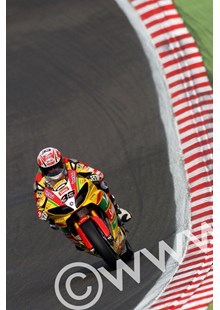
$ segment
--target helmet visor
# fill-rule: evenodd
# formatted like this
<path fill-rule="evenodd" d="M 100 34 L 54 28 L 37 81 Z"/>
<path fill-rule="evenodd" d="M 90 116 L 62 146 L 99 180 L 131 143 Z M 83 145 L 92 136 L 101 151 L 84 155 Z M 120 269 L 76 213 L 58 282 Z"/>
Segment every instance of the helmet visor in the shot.
<path fill-rule="evenodd" d="M 61 161 L 55 165 L 51 166 L 53 167 L 41 168 L 43 175 L 44 175 L 48 178 L 56 180 L 58 176 L 64 173 L 65 167 L 62 161 Z"/>

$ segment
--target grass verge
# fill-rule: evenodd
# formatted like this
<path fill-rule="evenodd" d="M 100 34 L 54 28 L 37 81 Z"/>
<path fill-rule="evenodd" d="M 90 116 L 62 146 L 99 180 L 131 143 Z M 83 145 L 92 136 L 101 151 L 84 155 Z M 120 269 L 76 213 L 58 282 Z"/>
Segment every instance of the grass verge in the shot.
<path fill-rule="evenodd" d="M 182 17 L 189 31 L 196 41 L 202 55 L 203 59 L 207 72 L 210 82 L 213 86 L 213 0 L 173 0 L 173 1 Z"/>

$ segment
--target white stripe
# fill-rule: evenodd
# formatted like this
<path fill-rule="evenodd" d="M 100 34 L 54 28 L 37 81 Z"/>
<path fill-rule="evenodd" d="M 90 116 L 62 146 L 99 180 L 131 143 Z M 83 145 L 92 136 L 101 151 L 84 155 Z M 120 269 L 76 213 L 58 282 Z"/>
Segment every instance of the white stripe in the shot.
<path fill-rule="evenodd" d="M 159 8 L 158 3 L 153 3 L 155 4 L 147 4 L 146 6 L 139 9 L 136 9 L 136 10 L 140 16 L 141 15 L 142 15 L 154 9 L 155 9 Z"/>
<path fill-rule="evenodd" d="M 197 87 L 195 86 L 201 83 L 208 82 L 208 78 L 205 76 L 201 76 L 203 77 L 199 77 L 192 79 L 194 80 L 188 80 L 184 81 L 180 78 L 178 76 L 175 82 L 177 82 L 181 81 L 182 82 L 176 85 L 171 88 L 169 88 L 169 90 L 172 94 L 178 91 L 183 90 L 189 87 Z"/>
<path fill-rule="evenodd" d="M 210 265 L 208 265 L 208 266 L 199 271 L 194 269 L 190 271 L 186 271 L 185 273 L 179 275 L 178 272 L 182 272 L 182 271 L 180 268 L 179 270 L 174 277 L 174 281 L 176 279 L 180 280 L 182 278 L 186 277 L 190 275 L 192 275 L 192 279 L 193 279 L 197 276 L 201 275 L 202 276 L 208 273 L 210 269 Z"/>
<path fill-rule="evenodd" d="M 185 262 L 180 265 L 183 266 L 183 267 L 189 264 L 194 268 L 194 265 L 197 265 L 199 261 L 204 260 L 204 261 L 213 257 L 213 254 L 210 254 L 204 253 L 204 255 L 200 257 L 189 259 L 191 260 L 183 261 Z M 200 265 L 201 267 L 201 262 L 199 263 Z"/>
<path fill-rule="evenodd" d="M 183 92 L 177 95 L 174 95 L 176 96 L 171 99 L 177 101 L 182 99 L 185 98 L 186 98 L 193 95 L 200 95 L 198 94 L 203 93 L 211 91 L 210 86 L 206 85 L 208 86 L 196 86 L 195 84 L 195 87 L 193 89 L 185 88 L 185 92 L 183 94 Z M 175 93 L 173 92 L 171 92 L 171 95 Z"/>
<path fill-rule="evenodd" d="M 174 58 L 177 59 L 181 57 L 183 57 L 191 54 L 196 53 L 198 52 L 198 48 L 194 47 L 189 48 L 181 49 L 180 51 L 176 51 L 173 53 L 169 55 L 165 56 L 161 59 L 161 62 L 164 64 L 168 62 L 168 61 L 172 61 Z"/>
<path fill-rule="evenodd" d="M 204 131 L 206 132 L 202 134 L 200 131 L 200 137 L 196 137 L 190 138 L 185 142 L 182 142 L 182 149 L 186 149 L 187 146 L 188 148 L 188 146 L 198 142 L 201 140 L 199 139 L 206 140 L 204 139 L 209 139 L 213 137 L 213 132 L 211 131 L 212 132 L 207 132 L 207 130 Z M 188 167 L 187 168 L 188 170 Z"/>
<path fill-rule="evenodd" d="M 134 8 L 139 5 L 142 4 L 146 3 L 146 6 L 150 6 L 149 5 L 148 3 L 152 1 L 150 0 L 134 0 L 136 1 L 132 1 L 131 4 Z M 168 0 L 163 0 L 163 3 L 167 4 L 165 5 L 173 4 L 172 1 Z M 159 7 L 158 1 L 157 3 L 154 3 Z M 136 8 L 135 10 L 137 10 Z"/>
<path fill-rule="evenodd" d="M 155 310 L 156 309 L 169 309 L 173 306 L 178 306 L 183 305 L 180 309 L 192 309 L 192 305 L 198 306 L 198 300 L 195 302 L 193 302 L 194 299 L 199 298 L 198 296 L 195 298 L 194 298 L 191 296 L 194 292 L 191 292 L 190 296 L 193 298 L 189 298 L 189 300 L 192 299 L 189 302 L 191 304 L 189 308 L 188 306 L 188 299 L 181 299 L 179 298 L 186 296 L 184 295 L 182 296 L 180 295 L 176 297 L 180 300 L 178 300 L 174 301 L 173 298 L 168 298 L 171 299 L 172 299 L 172 301 L 168 301 L 164 300 L 164 304 L 156 306 Z M 211 294 L 211 293 L 207 292 L 209 293 L 204 293 L 204 299 L 201 303 L 206 303 L 207 298 L 205 298 L 207 296 Z M 157 301 L 160 302 L 160 299 Z M 187 308 L 184 306 L 187 305 Z M 203 294 L 201 294 L 202 296 L 203 298 Z M 156 302 L 155 304 L 157 304 Z"/>
<path fill-rule="evenodd" d="M 199 111 L 203 110 L 208 104 L 210 111 L 213 107 L 213 103 L 206 104 L 202 104 L 205 102 L 213 100 L 211 99 L 213 98 L 209 95 L 207 94 L 203 94 L 193 99 L 187 98 L 190 96 L 185 97 L 187 100 L 181 103 L 177 104 L 178 100 L 176 98 L 172 98 L 171 101 L 173 106 L 174 104 L 176 105 L 173 108 L 175 114 L 184 108 L 190 108 L 194 110 L 196 109 Z M 200 104 L 199 103 L 204 105 L 197 107 L 196 105 Z"/>
<path fill-rule="evenodd" d="M 183 157 L 184 161 L 188 161 L 189 162 L 193 160 L 197 157 L 197 158 L 201 158 L 201 160 L 205 152 L 206 154 L 209 153 L 211 157 L 212 155 L 212 149 L 209 144 L 205 145 L 201 146 L 203 147 L 197 147 L 192 150 L 191 151 L 184 154 Z M 198 174 L 197 172 L 195 175 L 194 173 L 194 176 Z M 191 175 L 190 178 L 192 177 Z"/>
<path fill-rule="evenodd" d="M 140 4 L 150 1 L 148 0 L 135 0 L 131 2 L 131 4 L 134 8 Z"/>
<path fill-rule="evenodd" d="M 188 263 L 187 264 L 190 263 L 190 265 L 186 267 L 182 267 L 183 266 L 185 266 L 186 264 L 186 263 L 182 264 L 181 265 L 181 267 L 183 268 L 178 269 L 182 272 L 189 270 L 193 268 L 195 270 L 201 267 L 201 261 L 200 263 L 196 263 L 196 259 L 194 263 L 193 261 L 191 265 L 191 262 L 186 262 Z M 212 265 L 212 262 L 207 262 L 205 261 L 202 266 L 204 267 L 202 268 L 206 268 L 208 266 Z"/>
<path fill-rule="evenodd" d="M 198 116 L 183 123 L 178 125 L 178 129 L 183 129 L 188 126 L 192 124 L 194 124 L 200 122 L 205 121 L 209 119 L 210 120 L 212 120 L 212 115 L 208 114 L 203 114 L 205 115 Z"/>
<path fill-rule="evenodd" d="M 179 29 L 175 29 L 171 31 L 166 33 L 167 34 L 162 34 L 157 36 L 153 38 L 152 39 L 154 44 L 157 44 L 159 42 L 164 41 L 164 40 L 169 38 L 172 37 L 178 36 L 186 34 L 188 34 L 188 30 L 185 28 L 181 28 Z M 172 35 L 173 33 L 173 36 Z"/>
<path fill-rule="evenodd" d="M 160 8 L 160 6 L 158 2 L 156 3 L 150 4 L 146 4 L 145 7 L 139 8 L 141 9 L 136 9 L 135 7 L 135 10 L 139 13 L 137 14 L 141 15 L 150 11 L 154 9 Z M 172 2 L 168 0 L 163 0 L 163 5 L 168 5 L 172 4 Z M 142 4 L 141 2 L 140 4 Z M 135 6 L 137 6 L 136 4 Z M 167 11 L 169 11 L 168 9 Z M 154 17 L 155 19 L 155 16 Z"/>
<path fill-rule="evenodd" d="M 149 28 L 149 32 L 152 34 L 165 28 L 167 28 L 173 26 L 178 25 L 183 23 L 182 19 L 180 17 L 178 18 L 166 20 L 162 22 L 157 21 L 159 22 L 158 23 L 154 25 Z M 146 24 L 148 20 L 149 19 L 145 20 L 144 21 L 145 25 Z M 158 17 L 157 18 L 158 20 Z"/>
<path fill-rule="evenodd" d="M 153 21 L 157 21 L 158 20 L 166 17 L 167 16 L 169 17 L 171 15 L 177 14 L 176 10 L 172 9 L 168 10 L 166 10 L 166 15 L 165 17 L 164 12 L 160 13 L 156 13 L 158 14 L 156 16 L 157 20 L 155 20 L 155 15 L 149 17 L 143 21 L 144 25 L 147 26 L 145 25 Z"/>
<path fill-rule="evenodd" d="M 193 134 L 196 133 L 198 134 L 199 133 L 213 128 L 213 124 L 211 123 L 206 123 L 208 124 L 201 125 L 195 128 L 192 128 L 180 134 L 180 138 L 181 140 L 188 137 Z M 207 136 L 203 132 L 202 137 Z"/>
<path fill-rule="evenodd" d="M 206 161 L 212 159 L 212 157 L 209 153 L 208 155 L 205 155 L 201 158 L 197 158 L 194 160 L 186 164 L 185 165 L 185 169 L 188 170 L 188 169 L 193 167 L 198 164 Z"/>
<path fill-rule="evenodd" d="M 207 150 L 212 150 L 212 146 L 208 143 L 206 144 L 201 144 L 201 145 L 196 147 L 185 153 L 184 152 L 183 158 L 186 159 L 199 152 L 203 152 Z M 203 140 L 207 141 L 209 140 L 205 139 Z M 200 142 L 199 140 L 198 142 Z M 191 145 L 193 145 L 192 143 Z"/>
<path fill-rule="evenodd" d="M 135 0 L 131 2 L 131 4 L 133 7 L 137 7 L 136 6 L 145 2 L 148 2 L 148 0 Z"/>
<path fill-rule="evenodd" d="M 192 217 L 203 213 L 204 212 L 212 210 L 212 206 L 208 206 L 199 210 L 194 211 L 190 214 L 192 214 Z"/>
<path fill-rule="evenodd" d="M 203 135 L 202 136 L 198 138 L 199 137 L 192 138 L 194 139 L 189 139 L 189 140 L 183 143 L 182 144 L 182 149 L 185 150 L 190 146 L 195 144 L 201 141 L 208 140 L 207 138 L 211 139 L 213 135 L 213 132 L 209 132 L 207 136 L 207 134 Z M 213 143 L 210 143 L 210 145 L 211 147 Z"/>
<path fill-rule="evenodd" d="M 213 200 L 211 196 L 207 196 L 207 197 L 197 200 L 193 202 L 191 202 L 191 206 L 192 208 L 200 205 L 201 204 L 208 202 L 213 202 Z M 199 229 L 199 227 L 197 228 L 196 229 L 192 231 L 192 233 L 198 231 Z"/>
<path fill-rule="evenodd" d="M 206 172 L 208 175 L 213 168 L 213 165 L 212 164 L 210 165 L 198 168 L 193 171 L 187 174 L 189 175 L 187 175 L 188 179 L 189 179 L 199 174 L 199 173 Z M 211 173 L 210 177 L 212 178 L 213 176 Z"/>
<path fill-rule="evenodd" d="M 209 304 L 212 300 L 212 298 L 208 297 L 210 298 L 204 298 L 204 299 L 200 301 L 196 300 L 198 301 L 193 301 L 193 298 L 192 301 L 187 301 L 187 304 L 184 304 L 182 308 L 180 309 L 184 310 L 188 309 L 191 310 L 195 305 L 195 307 L 198 306 L 198 303 L 203 304 L 207 304 L 205 303 Z M 207 310 L 207 306 L 205 307 L 200 306 L 202 307 L 200 308 L 195 308 L 198 310 Z M 206 296 L 209 295 L 208 293 Z"/>
<path fill-rule="evenodd" d="M 198 295 L 199 293 L 201 297 L 206 296 L 211 293 L 207 292 L 200 293 L 200 291 L 204 290 L 204 287 L 203 287 L 199 290 L 200 283 L 193 284 L 191 283 L 185 283 L 187 286 L 187 288 L 183 286 L 181 290 L 181 288 L 182 287 L 178 288 L 168 291 L 164 295 L 162 299 L 161 297 L 158 301 L 158 303 L 164 302 L 164 304 L 171 303 L 176 299 L 181 298 L 185 298 L 184 300 L 190 300 L 193 295 L 196 294 Z M 209 290 L 212 291 L 212 286 L 211 284 L 207 286 L 207 289 L 211 289 Z M 169 296 L 167 298 L 166 294 L 168 295 L 169 292 L 169 294 L 173 293 L 173 296 Z M 205 277 L 201 277 L 200 280 L 203 281 Z M 198 293 L 197 292 L 198 289 L 199 291 L 198 292 Z M 198 280 L 196 279 L 195 279 L 196 281 Z M 188 297 L 186 298 L 184 297 Z M 197 297 L 198 299 L 198 296 Z"/>
<path fill-rule="evenodd" d="M 184 69 L 191 65 L 196 64 L 202 62 L 202 58 L 201 56 L 197 56 L 189 59 L 183 60 L 180 58 L 177 59 L 178 62 L 172 65 L 167 66 L 169 67 L 164 68 L 165 74 L 169 74 L 175 72 L 177 70 L 181 71 L 183 67 Z M 176 73 L 174 76 L 178 74 L 179 76 L 179 73 Z"/>
<path fill-rule="evenodd" d="M 203 281 L 207 274 L 207 270 L 206 272 L 197 277 L 196 277 L 189 279 L 185 279 L 181 280 L 180 278 L 180 282 L 174 283 L 171 282 L 169 285 L 169 289 L 168 291 L 164 292 L 164 296 L 163 299 L 161 297 L 160 301 L 161 301 L 166 298 L 165 294 L 166 295 L 168 294 L 177 292 L 183 289 L 185 290 L 187 288 L 183 286 L 175 288 L 175 286 L 178 286 L 184 284 L 188 286 L 190 285 L 190 288 L 196 287 L 196 286 L 200 285 L 199 283 L 193 284 L 195 282 L 201 280 Z M 167 297 L 167 298 L 171 298 L 172 297 Z M 174 287 L 172 288 L 174 289 L 170 289 L 170 288 Z"/>
<path fill-rule="evenodd" d="M 197 185 L 201 184 L 200 182 L 204 181 L 205 182 L 209 182 L 213 180 L 212 176 L 210 175 L 206 175 L 205 177 L 203 176 L 204 177 L 199 177 L 199 178 L 192 182 L 190 182 L 190 188 L 192 188 L 196 186 Z"/>
<path fill-rule="evenodd" d="M 199 68 L 194 68 L 190 70 L 186 71 L 180 73 L 179 76 L 175 75 L 171 77 L 167 78 L 167 83 L 168 85 L 174 82 L 178 79 L 178 80 L 182 78 L 186 78 L 199 73 L 206 72 L 205 68 L 203 67 L 197 67 Z"/>
<path fill-rule="evenodd" d="M 190 43 L 195 43 L 194 39 L 191 37 L 187 38 L 185 38 L 181 40 L 175 41 L 168 44 L 163 45 L 157 48 L 157 52 L 159 53 L 173 50 L 175 48 L 183 46 Z M 159 43 L 164 41 L 164 39 L 160 39 L 162 40 L 157 43 Z"/>
<path fill-rule="evenodd" d="M 192 225 L 193 225 L 204 222 L 205 221 L 211 219 L 213 219 L 213 215 L 207 215 L 205 216 L 201 217 L 203 218 L 198 218 L 194 220 L 192 220 Z"/>

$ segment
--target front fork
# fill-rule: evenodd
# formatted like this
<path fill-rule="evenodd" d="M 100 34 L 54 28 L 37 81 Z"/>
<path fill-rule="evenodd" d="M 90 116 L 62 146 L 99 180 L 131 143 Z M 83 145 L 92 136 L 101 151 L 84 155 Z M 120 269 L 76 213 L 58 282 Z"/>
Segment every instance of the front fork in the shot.
<path fill-rule="evenodd" d="M 113 241 L 113 237 L 112 237 L 111 233 L 106 225 L 103 220 L 99 217 L 94 209 L 90 211 L 90 214 L 92 215 L 84 215 L 80 218 L 78 222 L 75 222 L 73 223 L 76 230 L 81 239 L 86 247 L 91 251 L 93 251 L 93 247 L 81 228 L 80 225 L 89 219 L 93 219 L 91 220 L 96 223 L 96 224 L 99 228 L 106 239 L 111 242 Z"/>

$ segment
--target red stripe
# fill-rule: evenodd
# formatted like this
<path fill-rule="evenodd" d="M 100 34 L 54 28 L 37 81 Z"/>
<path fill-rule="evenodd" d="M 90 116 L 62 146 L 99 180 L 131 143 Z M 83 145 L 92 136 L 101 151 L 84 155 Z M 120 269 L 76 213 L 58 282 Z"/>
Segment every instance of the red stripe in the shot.
<path fill-rule="evenodd" d="M 184 34 L 177 36 L 173 38 L 173 37 L 167 39 L 159 42 L 155 44 L 155 47 L 158 48 L 164 45 L 166 45 L 170 47 L 170 45 L 173 45 L 170 43 L 177 42 L 179 43 L 181 40 L 189 38 L 191 39 L 192 38 L 190 34 L 191 33 L 187 33 L 185 34 Z"/>
<path fill-rule="evenodd" d="M 167 34 L 168 32 L 172 32 L 177 29 L 185 28 L 185 26 L 182 22 L 181 24 L 178 24 L 174 25 L 164 28 L 161 29 L 152 33 L 151 36 L 153 38 L 154 38 L 163 34 Z"/>
<path fill-rule="evenodd" d="M 181 297 L 179 296 L 177 300 L 177 297 L 172 298 L 165 301 L 165 304 L 169 303 L 173 301 L 185 301 L 183 300 L 191 298 L 191 296 L 187 296 Z M 204 299 L 204 297 L 197 297 L 199 298 L 194 298 L 191 300 L 189 301 L 191 302 L 199 300 Z M 182 308 L 183 305 L 181 304 L 179 304 L 174 306 L 173 305 L 173 309 Z M 153 305 L 154 307 L 157 306 L 164 305 L 164 302 L 159 302 L 161 303 L 157 303 Z M 169 307 L 165 306 L 168 307 L 163 309 L 170 309 L 168 310 L 172 309 L 172 307 Z M 212 295 L 207 295 L 206 298 L 212 297 Z M 192 292 L 196 291 L 194 289 L 193 291 L 189 291 L 189 293 Z M 184 292 L 185 294 L 185 291 Z"/>
<path fill-rule="evenodd" d="M 199 103 L 193 104 L 180 109 L 178 111 L 174 112 L 174 114 L 176 117 L 186 112 L 188 112 L 192 110 L 200 108 L 204 106 L 212 104 L 212 100 L 205 100 Z M 186 100 L 190 98 L 185 98 L 181 101 L 188 101 Z M 202 93 L 202 97 L 204 95 L 209 95 L 207 94 Z M 195 99 L 199 99 L 198 97 Z"/>
<path fill-rule="evenodd" d="M 205 82 L 201 83 L 195 84 L 192 86 L 188 86 L 185 88 L 183 88 L 171 94 L 171 98 L 174 98 L 179 95 L 184 93 L 184 94 L 191 91 L 195 90 L 196 91 L 197 89 L 205 87 L 210 86 L 210 83 L 208 82 Z"/>
<path fill-rule="evenodd" d="M 209 268 L 210 270 L 210 266 L 202 267 L 202 264 L 201 267 L 199 267 L 195 270 L 196 269 L 192 267 L 192 269 L 188 269 L 184 271 L 181 271 L 180 273 L 179 269 L 176 275 L 175 273 L 175 276 L 183 275 L 189 272 L 193 271 L 198 271 L 198 272 L 202 270 L 202 271 Z"/>
<path fill-rule="evenodd" d="M 208 215 L 213 215 L 213 210 L 211 210 L 204 212 L 193 216 L 191 217 L 191 221 L 193 221 L 199 218 L 201 218 Z"/>
<path fill-rule="evenodd" d="M 192 183 L 204 177 L 208 177 L 212 176 L 213 172 L 213 170 L 209 170 L 209 171 L 202 172 L 197 175 L 190 178 L 189 179 L 189 183 Z"/>
<path fill-rule="evenodd" d="M 165 292 L 172 291 L 187 285 L 187 286 L 191 285 L 198 284 L 201 282 L 201 278 L 200 280 L 194 281 L 192 283 L 192 278 L 188 277 L 190 281 L 187 282 L 189 283 L 183 283 L 179 285 L 173 286 L 165 290 Z M 162 295 L 163 297 L 164 298 L 175 295 L 182 293 L 186 291 L 185 287 L 184 289 L 181 290 L 176 292 L 171 293 L 164 295 Z M 211 281 L 207 283 L 206 284 L 206 285 L 214 283 Z M 208 273 L 207 272 L 203 274 L 205 275 L 204 276 Z M 213 276 L 210 276 L 210 280 L 212 277 Z M 208 278 L 209 277 L 205 278 L 207 280 Z M 172 281 L 170 284 L 173 283 Z M 180 280 L 183 281 L 183 279 Z M 195 289 L 197 289 L 196 287 Z M 202 288 L 202 285 L 201 286 Z"/>
<path fill-rule="evenodd" d="M 195 206 L 191 208 L 191 212 L 196 212 L 194 211 L 202 210 L 204 208 L 208 207 L 212 207 L 213 206 L 213 202 L 206 202 L 198 206 Z"/>
<path fill-rule="evenodd" d="M 173 4 L 169 5 L 164 5 L 163 7 L 159 7 L 155 9 L 153 9 L 140 15 L 141 19 L 144 20 L 154 15 L 158 15 L 157 14 L 162 12 L 162 13 L 166 10 L 170 10 L 175 8 Z"/>
<path fill-rule="evenodd" d="M 195 248 L 190 249 L 189 252 L 187 250 L 187 255 L 193 254 L 199 251 L 204 251 L 204 252 L 208 249 L 212 249 L 213 247 L 211 243 L 209 243 L 207 247 L 207 249 L 205 245 L 200 247 L 199 246 Z M 207 239 L 211 242 L 213 242 L 213 240 L 209 238 Z"/>
<path fill-rule="evenodd" d="M 160 58 L 164 58 L 165 57 L 173 54 L 178 52 L 182 52 L 182 50 L 190 48 L 197 47 L 196 43 L 194 41 L 193 43 L 189 43 L 181 46 L 182 47 L 176 47 L 167 51 L 159 53 Z M 204 73 L 205 75 L 206 77 L 206 73 Z M 189 78 L 190 80 L 192 79 L 190 78 Z M 171 14 L 170 16 L 172 16 Z"/>
<path fill-rule="evenodd" d="M 175 107 L 183 103 L 187 102 L 187 103 L 193 100 L 200 99 L 200 97 L 202 97 L 210 94 L 210 91 L 204 91 L 206 92 L 201 92 L 195 95 L 189 96 L 184 97 L 186 98 L 182 98 L 174 102 L 173 102 L 172 106 Z M 213 104 L 213 99 L 204 99 L 200 104 L 204 103 L 209 104 Z M 211 94 L 212 96 L 212 91 Z"/>
<path fill-rule="evenodd" d="M 193 225 L 192 224 L 192 229 L 194 229 L 200 226 L 201 226 L 201 225 L 204 221 L 204 220 L 201 222 L 197 223 Z M 213 219 L 211 217 L 210 219 L 206 219 L 205 222 L 208 223 L 206 224 L 213 223 Z"/>
<path fill-rule="evenodd" d="M 146 1 L 136 6 L 133 7 L 137 10 L 138 10 L 148 5 L 154 4 L 159 2 L 157 1 L 159 0 L 149 0 L 151 1 Z"/>
<path fill-rule="evenodd" d="M 208 307 L 208 306 L 210 302 L 207 302 L 203 304 L 200 303 L 199 305 L 191 307 L 190 310 L 202 309 L 203 308 Z M 169 309 L 172 310 L 174 309 Z"/>
<path fill-rule="evenodd" d="M 200 228 L 201 229 L 193 232 L 192 231 L 192 235 L 195 236 L 201 235 L 202 231 L 202 226 L 203 225 L 205 224 L 203 223 L 208 224 L 206 221 L 203 221 L 200 226 L 201 226 Z M 208 225 L 210 228 L 210 230 L 213 228 L 212 225 Z M 211 238 L 210 238 L 211 241 L 213 239 Z M 195 244 L 193 241 L 192 243 Z M 213 205 L 213 204 L 211 201 L 212 205 Z M 211 236 L 212 237 L 212 235 L 208 235 Z M 189 242 L 191 243 L 191 241 Z"/>
<path fill-rule="evenodd" d="M 202 263 L 201 264 L 205 262 L 212 262 L 213 260 L 213 258 L 206 259 L 204 258 L 205 259 L 201 259 L 197 261 L 195 261 L 187 264 L 181 263 L 183 264 L 179 266 L 179 269 L 185 268 L 189 266 L 192 266 L 198 264 Z"/>
<path fill-rule="evenodd" d="M 201 54 L 198 52 L 194 53 L 193 53 L 182 56 L 164 63 L 163 66 L 165 68 L 166 68 L 182 61 L 197 57 L 201 57 Z"/>
<path fill-rule="evenodd" d="M 189 280 L 187 279 L 191 280 L 195 278 L 197 278 L 204 275 L 204 276 L 206 275 L 208 271 L 207 270 L 203 272 L 205 273 L 198 274 L 198 273 L 194 275 L 190 275 L 185 277 L 182 277 L 178 279 L 174 280 L 171 282 L 172 284 L 175 283 L 182 281 Z M 166 289 L 165 292 L 167 291 Z"/>
<path fill-rule="evenodd" d="M 210 111 L 210 109 L 208 110 L 203 110 L 198 112 L 191 115 L 189 115 L 183 118 L 178 120 L 177 123 L 179 125 L 190 120 L 195 119 L 198 117 L 201 117 L 208 114 L 212 114 L 213 112 L 212 108 Z"/>
<path fill-rule="evenodd" d="M 199 247 L 197 246 L 197 242 L 195 241 L 196 242 L 190 241 L 188 245 L 188 246 L 195 245 L 198 249 Z M 208 240 L 212 241 L 213 240 L 213 236 L 212 235 L 208 235 L 207 238 Z M 209 242 L 210 246 L 208 244 L 208 248 L 212 248 L 213 247 L 211 243 L 210 244 Z M 193 235 L 195 235 L 194 233 Z M 200 232 L 201 234 L 201 231 Z"/>
<path fill-rule="evenodd" d="M 211 188 L 213 184 L 213 182 L 211 181 L 206 181 L 208 182 L 204 182 L 195 186 L 191 188 L 190 189 L 190 193 L 192 193 L 199 190 L 210 186 Z"/>
<path fill-rule="evenodd" d="M 196 128 L 200 126 L 204 126 L 205 124 L 209 124 L 213 123 L 213 119 L 211 118 L 207 119 L 206 119 L 202 121 L 195 123 L 189 125 L 180 129 L 179 132 L 181 134 L 185 132 L 194 128 Z"/>
<path fill-rule="evenodd" d="M 204 297 L 196 298 L 190 300 L 190 302 L 193 302 L 203 300 L 205 298 L 210 298 L 210 300 L 213 296 L 213 294 L 211 294 Z M 176 307 L 172 309 L 182 308 L 182 305 L 180 304 L 176 306 L 174 306 Z M 184 298 L 179 299 L 182 300 L 186 298 Z M 192 308 L 189 310 L 193 310 L 193 306 Z M 201 309 L 201 306 L 200 307 Z"/>
<path fill-rule="evenodd" d="M 212 192 L 206 192 L 208 193 L 204 193 L 197 196 L 191 198 L 191 202 L 194 202 L 201 199 L 209 197 L 212 197 Z"/>
<path fill-rule="evenodd" d="M 185 143 L 191 140 L 192 139 L 197 137 L 201 139 L 201 135 L 202 136 L 204 135 L 205 137 L 208 133 L 212 133 L 213 129 L 211 128 L 207 128 L 206 130 L 200 131 L 192 134 L 182 139 L 181 138 L 181 143 Z"/>
<path fill-rule="evenodd" d="M 166 298 L 176 295 L 174 296 L 181 295 L 182 293 L 186 294 L 187 292 L 188 291 L 183 291 L 183 288 L 182 290 L 175 292 L 163 295 L 162 294 L 162 298 Z M 208 288 L 203 290 L 202 290 L 198 292 L 195 291 L 194 294 L 204 293 L 210 291 L 212 291 L 212 288 Z M 191 291 L 190 291 L 187 293 L 191 294 Z M 189 299 L 191 296 L 188 296 Z M 211 282 L 210 284 L 212 284 Z"/>
<path fill-rule="evenodd" d="M 193 294 L 197 295 L 195 294 L 201 294 L 207 292 L 209 292 L 213 290 L 212 286 L 211 288 L 209 288 L 197 291 Z M 210 283 L 210 284 L 214 284 L 212 283 L 214 282 Z M 207 283 L 206 284 L 207 286 Z"/>
<path fill-rule="evenodd" d="M 176 75 L 178 75 L 186 71 L 189 71 L 190 73 L 190 70 L 198 68 L 200 68 L 204 67 L 204 66 L 203 62 L 200 62 L 193 64 L 185 66 L 186 67 L 181 67 L 181 69 L 177 69 L 170 72 L 165 75 L 167 79 L 168 79 Z"/>
<path fill-rule="evenodd" d="M 200 157 L 204 157 L 205 156 L 213 153 L 213 150 L 212 149 L 208 149 L 201 152 L 198 152 L 184 159 L 185 164 L 187 164 L 196 159 Z"/>
<path fill-rule="evenodd" d="M 206 72 L 200 72 L 200 73 L 189 76 L 191 77 L 182 78 L 174 82 L 169 84 L 168 87 L 171 88 L 172 88 L 180 84 L 189 83 L 187 82 L 193 81 L 193 84 L 197 78 L 198 79 L 202 77 L 206 77 L 207 80 L 207 77 Z M 210 86 L 210 83 L 209 84 Z"/>
<path fill-rule="evenodd" d="M 213 162 L 213 160 L 211 159 L 207 159 L 209 160 L 205 160 L 199 163 L 194 165 L 186 170 L 188 174 L 189 173 L 190 173 L 200 168 L 205 167 L 212 164 Z"/>
<path fill-rule="evenodd" d="M 190 151 L 199 147 L 206 146 L 204 145 L 211 144 L 213 142 L 213 138 L 209 138 L 211 139 L 206 139 L 199 142 L 197 142 L 182 150 L 183 152 L 183 154 L 185 154 Z"/>
<path fill-rule="evenodd" d="M 206 257 L 204 256 L 209 256 L 213 255 L 213 251 L 212 250 L 206 253 L 202 252 L 201 252 L 197 254 L 187 257 L 184 258 L 184 262 L 187 261 L 189 261 L 195 258 Z"/>
<path fill-rule="evenodd" d="M 170 19 L 173 19 L 171 20 L 178 18 L 180 18 L 180 15 L 178 14 L 172 14 L 174 15 L 169 15 L 165 17 L 158 19 L 156 19 L 151 22 L 145 24 L 146 27 L 149 28 L 150 28 L 155 25 L 160 24 Z"/>

